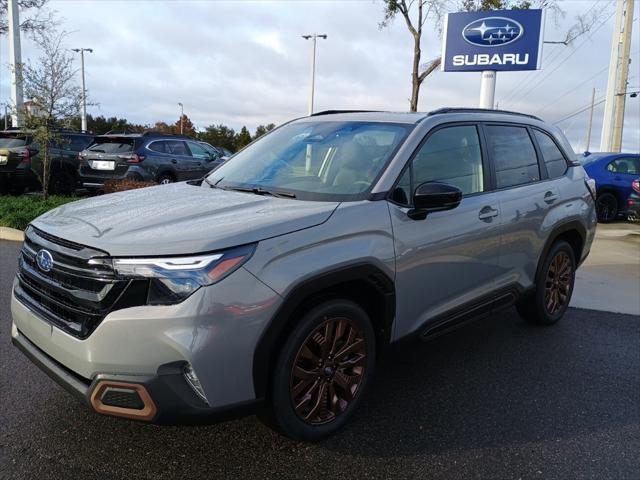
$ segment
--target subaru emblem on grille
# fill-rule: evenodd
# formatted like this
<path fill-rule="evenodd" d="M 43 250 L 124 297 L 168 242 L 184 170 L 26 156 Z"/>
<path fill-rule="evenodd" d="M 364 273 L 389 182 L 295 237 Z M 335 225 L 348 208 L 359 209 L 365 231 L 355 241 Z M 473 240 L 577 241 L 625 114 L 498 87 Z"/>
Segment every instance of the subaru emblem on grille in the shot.
<path fill-rule="evenodd" d="M 43 272 L 48 272 L 52 269 L 53 265 L 53 258 L 50 252 L 44 249 L 37 252 L 36 258 L 36 262 L 40 270 L 45 271 Z"/>

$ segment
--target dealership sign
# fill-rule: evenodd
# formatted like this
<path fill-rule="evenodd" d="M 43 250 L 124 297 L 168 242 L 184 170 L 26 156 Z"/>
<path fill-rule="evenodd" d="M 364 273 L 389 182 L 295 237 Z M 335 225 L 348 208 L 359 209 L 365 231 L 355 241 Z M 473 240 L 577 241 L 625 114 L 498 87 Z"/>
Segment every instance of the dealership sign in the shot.
<path fill-rule="evenodd" d="M 447 15 L 445 26 L 442 59 L 442 70 L 447 71 L 480 71 L 489 70 L 500 71 L 535 70 L 540 68 L 543 32 L 543 10 L 512 10 L 452 13 Z"/>

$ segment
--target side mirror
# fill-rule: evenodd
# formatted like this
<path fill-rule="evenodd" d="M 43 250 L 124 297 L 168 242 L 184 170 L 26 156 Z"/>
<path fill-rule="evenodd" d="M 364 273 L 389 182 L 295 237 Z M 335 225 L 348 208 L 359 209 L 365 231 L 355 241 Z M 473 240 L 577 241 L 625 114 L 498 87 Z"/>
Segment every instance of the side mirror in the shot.
<path fill-rule="evenodd" d="M 454 209 L 459 205 L 462 198 L 462 191 L 457 187 L 445 183 L 435 182 L 426 182 L 418 186 L 415 191 L 413 197 L 413 202 L 414 208 L 407 213 L 409 217 L 417 220 L 426 218 L 429 213 Z"/>

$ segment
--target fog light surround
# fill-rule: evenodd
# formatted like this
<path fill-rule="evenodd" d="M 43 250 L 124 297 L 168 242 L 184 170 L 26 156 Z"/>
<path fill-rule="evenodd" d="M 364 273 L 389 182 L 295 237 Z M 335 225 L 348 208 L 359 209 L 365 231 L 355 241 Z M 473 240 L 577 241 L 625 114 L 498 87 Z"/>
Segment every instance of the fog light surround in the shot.
<path fill-rule="evenodd" d="M 201 399 L 209 406 L 209 402 L 205 394 L 202 386 L 195 372 L 190 364 L 186 364 L 183 368 L 183 374 L 187 382 L 193 390 L 198 396 Z"/>

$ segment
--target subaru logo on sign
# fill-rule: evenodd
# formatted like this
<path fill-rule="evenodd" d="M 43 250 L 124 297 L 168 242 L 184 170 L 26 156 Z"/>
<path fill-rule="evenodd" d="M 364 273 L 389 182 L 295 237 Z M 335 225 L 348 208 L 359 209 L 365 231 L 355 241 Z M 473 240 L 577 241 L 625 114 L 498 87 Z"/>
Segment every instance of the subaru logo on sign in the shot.
<path fill-rule="evenodd" d="M 36 258 L 36 262 L 39 269 L 45 272 L 49 272 L 53 266 L 53 258 L 50 252 L 43 249 L 37 252 Z"/>
<path fill-rule="evenodd" d="M 502 17 L 489 17 L 473 21 L 466 25 L 461 33 L 463 37 L 469 44 L 486 47 L 506 45 L 514 42 L 520 38 L 524 32 L 523 26 L 518 22 L 514 20 Z"/>

